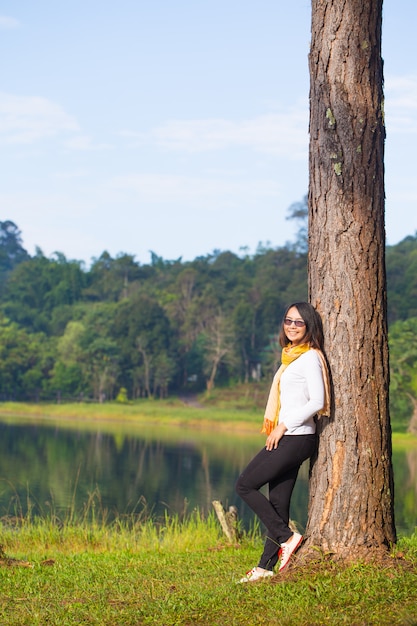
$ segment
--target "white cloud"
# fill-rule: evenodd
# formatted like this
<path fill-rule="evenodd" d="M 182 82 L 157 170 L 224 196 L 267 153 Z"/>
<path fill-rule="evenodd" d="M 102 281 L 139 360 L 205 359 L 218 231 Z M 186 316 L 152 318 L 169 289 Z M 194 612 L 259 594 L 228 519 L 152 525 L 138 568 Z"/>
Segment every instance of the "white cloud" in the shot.
<path fill-rule="evenodd" d="M 121 137 L 126 138 L 133 141 L 135 144 L 141 145 L 149 142 L 149 137 L 146 133 L 142 132 L 127 130 L 123 130 L 118 133 Z"/>
<path fill-rule="evenodd" d="M 71 170 L 71 169 L 67 171 L 60 171 L 56 172 L 55 177 L 58 181 L 74 180 L 87 178 L 91 172 L 87 169 L 79 169 Z"/>
<path fill-rule="evenodd" d="M 89 151 L 100 150 L 108 148 L 110 145 L 102 143 L 100 144 L 95 144 L 93 140 L 90 136 L 84 135 L 77 135 L 72 138 L 67 140 L 65 143 L 66 147 L 72 150 L 83 151 Z"/>
<path fill-rule="evenodd" d="M 33 190 L 18 190 L 11 192 L 0 192 L 0 204 L 3 208 L 3 212 L 9 216 L 6 218 L 15 221 L 20 225 L 24 223 L 29 224 L 32 231 L 38 227 L 47 229 L 55 223 L 63 225 L 63 220 L 70 222 L 76 219 L 85 217 L 92 209 L 88 198 L 78 196 L 74 198 L 65 193 L 65 191 L 58 192 L 47 189 L 45 191 L 37 192 Z"/>
<path fill-rule="evenodd" d="M 389 132 L 408 133 L 417 133 L 417 75 L 407 75 L 405 76 L 388 76 L 385 82 L 385 112 L 387 120 L 387 127 Z"/>
<path fill-rule="evenodd" d="M 18 20 L 12 17 L 1 15 L 0 16 L 0 29 L 8 30 L 11 29 L 17 28 L 21 25 L 20 24 Z"/>
<path fill-rule="evenodd" d="M 76 118 L 67 114 L 60 105 L 41 97 L 31 96 L 18 96 L 0 92 L 0 141 L 9 144 L 27 144 L 64 133 L 80 131 Z"/>
<path fill-rule="evenodd" d="M 267 180 L 246 180 L 232 181 L 219 178 L 209 178 L 152 174 L 135 174 L 115 177 L 109 184 L 110 189 L 118 193 L 125 191 L 134 194 L 139 201 L 146 203 L 167 203 L 173 206 L 177 204 L 188 207 L 203 208 L 210 210 L 221 210 L 225 207 L 238 207 L 246 200 L 257 200 L 267 197 L 275 198 L 278 194 L 281 186 L 275 181 Z"/>
<path fill-rule="evenodd" d="M 258 152 L 279 155 L 292 160 L 305 159 L 308 147 L 308 109 L 300 107 L 292 109 L 285 113 L 273 113 L 246 120 L 236 121 L 221 119 L 193 120 L 189 121 L 173 120 L 154 130 L 153 134 L 159 146 L 165 149 L 189 152 L 199 152 L 217 150 L 222 150 L 235 147 L 252 149 Z"/>
<path fill-rule="evenodd" d="M 170 120 L 148 133 L 125 130 L 119 134 L 123 137 L 135 141 L 137 145 L 153 143 L 164 150 L 191 153 L 217 151 L 236 148 L 253 150 L 260 153 L 276 155 L 291 160 L 305 160 L 308 152 L 308 105 L 296 105 L 284 112 L 271 113 L 240 121 L 223 119 Z"/>

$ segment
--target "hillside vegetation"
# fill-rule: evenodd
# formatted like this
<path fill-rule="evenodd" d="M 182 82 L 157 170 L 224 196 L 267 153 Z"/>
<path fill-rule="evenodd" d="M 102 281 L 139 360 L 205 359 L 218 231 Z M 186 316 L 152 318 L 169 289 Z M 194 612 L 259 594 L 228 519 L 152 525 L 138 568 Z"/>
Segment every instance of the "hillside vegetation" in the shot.
<path fill-rule="evenodd" d="M 152 253 L 150 264 L 141 264 L 131 255 L 121 253 L 114 258 L 104 251 L 87 269 L 81 261 L 67 259 L 59 252 L 48 258 L 39 250 L 32 257 L 22 248 L 20 231 L 12 221 L 0 222 L 0 400 L 35 401 L 127 401 L 143 398 L 165 398 L 171 395 L 208 392 L 242 383 L 267 383 L 277 365 L 280 353 L 276 333 L 287 303 L 307 299 L 307 261 L 305 228 L 301 228 L 296 242 L 279 248 L 260 246 L 254 255 L 239 255 L 220 250 L 184 263 L 181 259 L 167 261 Z M 417 239 L 416 234 L 387 249 L 388 307 L 391 359 L 391 413 L 404 430 L 417 418 Z"/>

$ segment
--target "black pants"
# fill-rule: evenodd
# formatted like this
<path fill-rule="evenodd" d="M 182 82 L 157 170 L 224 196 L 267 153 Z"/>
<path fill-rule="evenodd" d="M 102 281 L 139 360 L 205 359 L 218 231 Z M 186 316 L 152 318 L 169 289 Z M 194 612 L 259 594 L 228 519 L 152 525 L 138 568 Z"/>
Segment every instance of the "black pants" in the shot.
<path fill-rule="evenodd" d="M 288 525 L 291 495 L 297 478 L 299 469 L 303 462 L 314 454 L 316 447 L 316 435 L 286 435 L 282 437 L 277 448 L 268 452 L 265 447 L 254 457 L 240 476 L 236 484 L 236 490 L 238 494 L 256 514 L 267 529 L 267 538 L 258 567 L 272 570 L 278 561 L 278 550 L 281 544 L 288 540 L 293 534 Z M 265 497 L 259 490 L 267 482 L 269 486 L 269 498 Z"/>

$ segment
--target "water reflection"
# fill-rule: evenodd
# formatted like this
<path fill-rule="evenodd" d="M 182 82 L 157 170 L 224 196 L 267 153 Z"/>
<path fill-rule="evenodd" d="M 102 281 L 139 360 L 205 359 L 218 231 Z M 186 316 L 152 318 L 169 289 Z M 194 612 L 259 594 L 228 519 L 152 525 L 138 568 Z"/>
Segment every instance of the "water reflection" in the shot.
<path fill-rule="evenodd" d="M 0 423 L 0 516 L 26 513 L 28 506 L 32 506 L 35 512 L 47 512 L 52 509 L 60 516 L 65 516 L 72 506 L 78 513 L 91 499 L 91 493 L 99 494 L 94 500 L 97 513 L 106 509 L 110 520 L 117 514 L 140 513 L 146 501 L 149 512 L 158 517 L 166 512 L 182 514 L 196 508 L 206 512 L 212 509 L 211 501 L 215 499 L 221 500 L 226 505 L 235 504 L 247 528 L 254 517 L 234 492 L 234 484 L 239 473 L 251 457 L 263 444 L 264 436 L 209 432 L 179 428 L 155 428 L 113 427 L 97 428 L 58 424 Z M 396 521 L 399 532 L 410 534 L 416 523 L 417 501 L 416 473 L 417 469 L 417 450 L 394 452 L 396 488 Z M 306 521 L 308 480 L 308 464 L 302 466 L 293 497 L 291 516 L 304 527 Z"/>

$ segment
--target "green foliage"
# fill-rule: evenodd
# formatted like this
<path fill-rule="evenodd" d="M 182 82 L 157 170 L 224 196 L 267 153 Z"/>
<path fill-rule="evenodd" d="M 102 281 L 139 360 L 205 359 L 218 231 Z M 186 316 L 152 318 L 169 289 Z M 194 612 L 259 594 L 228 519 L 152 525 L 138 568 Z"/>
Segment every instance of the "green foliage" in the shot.
<path fill-rule="evenodd" d="M 42 394 L 64 398 L 83 396 L 101 400 L 114 398 L 116 389 L 126 388 L 128 397 L 166 397 L 168 392 L 191 388 L 197 390 L 234 380 L 249 380 L 252 372 L 259 372 L 263 351 L 276 328 L 288 299 L 306 297 L 306 255 L 284 248 L 276 250 L 264 249 L 252 257 L 240 257 L 229 252 L 217 252 L 184 264 L 180 260 L 167 262 L 153 254 L 150 266 L 140 266 L 130 255 L 121 255 L 114 259 L 105 251 L 87 272 L 80 263 L 68 261 L 60 253 L 48 260 L 40 252 L 18 264 L 4 281 L 0 306 L 10 320 L 27 333 L 34 334 L 42 332 L 48 337 L 56 337 L 52 359 L 42 373 Z M 16 399 L 28 397 L 21 378 L 17 378 L 9 367 Z M 33 372 L 24 379 L 32 388 L 40 382 Z"/>
<path fill-rule="evenodd" d="M 129 403 L 128 402 L 128 400 L 127 389 L 123 387 L 121 387 L 116 397 L 116 402 L 123 404 Z"/>
<path fill-rule="evenodd" d="M 48 375 L 52 362 L 51 350 L 52 342 L 46 338 L 43 333 L 29 333 L 15 323 L 0 316 L 0 398 L 4 400 L 16 398 L 38 400 L 42 394 L 43 381 Z"/>
<path fill-rule="evenodd" d="M 387 247 L 386 258 L 388 293 L 388 315 L 389 323 L 399 320 L 405 320 L 410 317 L 417 317 L 417 233 L 416 235 L 407 237 L 402 241 L 396 245 Z"/>
<path fill-rule="evenodd" d="M 306 198 L 290 207 L 288 219 L 298 220 L 297 242 L 275 249 L 261 245 L 253 256 L 217 251 L 189 262 L 167 261 L 152 253 L 150 265 L 141 265 L 131 255 L 121 254 L 114 258 L 106 251 L 86 270 L 81 262 L 68 260 L 60 252 L 47 259 L 40 250 L 31 258 L 21 247 L 19 230 L 12 222 L 0 222 L 0 310 L 7 321 L 9 335 L 14 335 L 13 350 L 8 337 L 2 348 L 2 380 L 0 392 L 6 398 L 27 399 L 31 397 L 113 399 L 120 388 L 125 388 L 130 399 L 142 397 L 165 397 L 171 392 L 201 391 L 208 387 L 268 378 L 277 361 L 276 335 L 283 311 L 290 302 L 307 299 L 306 202 Z M 404 363 L 400 331 L 394 325 L 417 315 L 417 235 L 387 248 L 388 304 L 391 352 L 391 411 L 395 424 L 404 429 L 411 416 L 417 392 L 414 372 L 413 355 Z M 410 343 L 415 342 L 415 329 L 410 327 Z"/>
<path fill-rule="evenodd" d="M 41 331 L 50 334 L 51 330 L 50 323 L 52 314 L 54 310 L 63 306 L 75 304 L 81 297 L 82 290 L 85 284 L 86 276 L 79 262 L 67 261 L 63 255 L 58 254 L 56 259 L 48 259 L 39 253 L 34 257 L 20 263 L 10 274 L 4 285 L 4 294 L 2 299 L 4 312 L 9 318 L 25 328 L 30 332 L 37 332 Z"/>
<path fill-rule="evenodd" d="M 403 539 L 400 546 L 383 562 L 369 564 L 354 561 L 349 565 L 335 563 L 319 554 L 312 562 L 298 565 L 266 582 L 240 585 L 236 582 L 255 563 L 261 549 L 262 539 L 258 528 L 245 536 L 239 545 L 229 545 L 222 537 L 219 524 L 212 514 L 204 520 L 197 511 L 187 519 L 167 518 L 156 523 L 140 514 L 127 520 L 119 519 L 110 527 L 100 521 L 40 519 L 36 521 L 27 520 L 19 529 L 3 527 L 0 575 L 0 622 L 5 625 L 29 626 L 44 624 L 68 626 L 78 624 L 122 625 L 161 624 L 168 626 L 198 624 L 212 626 L 227 624 L 250 626 L 265 624 L 292 626 L 313 626 L 323 624 L 359 624 L 390 626 L 414 623 L 417 610 L 417 594 L 415 580 L 417 537 Z"/>
<path fill-rule="evenodd" d="M 14 268 L 23 261 L 27 260 L 29 256 L 25 249 L 22 247 L 21 238 L 21 234 L 17 226 L 12 221 L 9 220 L 5 221 L 0 221 L 0 281 L 3 282 Z"/>
<path fill-rule="evenodd" d="M 391 405 L 390 410 L 395 419 L 395 423 L 404 429 L 410 420 L 410 417 L 417 408 L 417 316 L 403 321 L 400 320 L 391 325 L 389 336 L 391 385 L 390 387 L 391 395 Z"/>
<path fill-rule="evenodd" d="M 129 372 L 129 386 L 133 397 L 148 396 L 153 396 L 159 392 L 160 396 L 165 396 L 174 371 L 174 362 L 171 357 L 173 341 L 169 320 L 164 310 L 155 298 L 138 292 L 128 299 L 123 300 L 116 308 L 112 326 L 112 334 L 119 348 L 123 371 Z"/>

